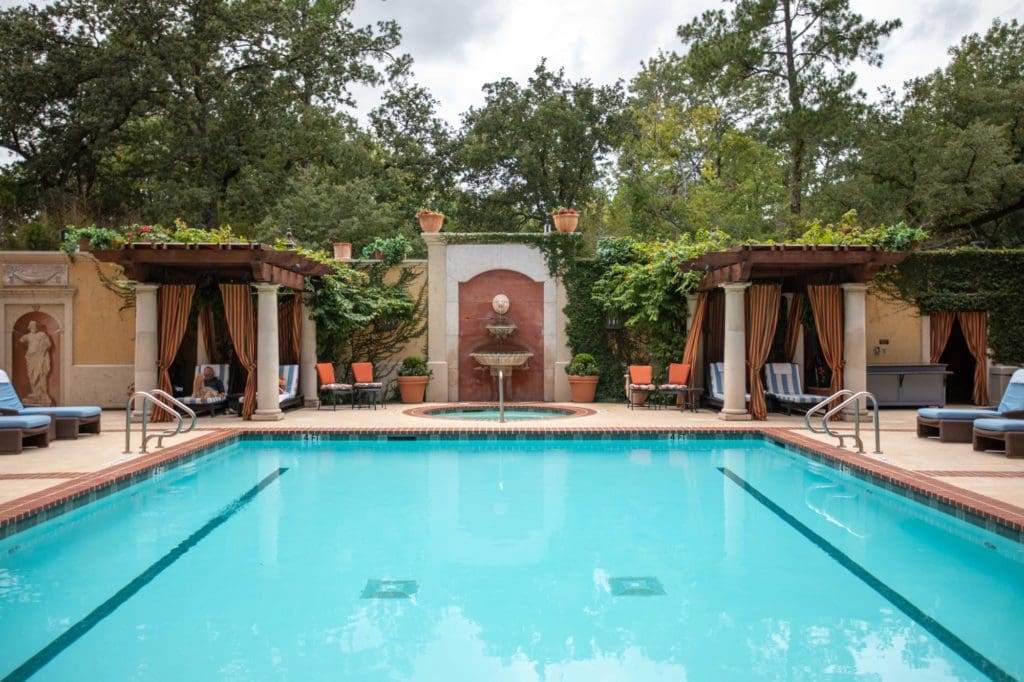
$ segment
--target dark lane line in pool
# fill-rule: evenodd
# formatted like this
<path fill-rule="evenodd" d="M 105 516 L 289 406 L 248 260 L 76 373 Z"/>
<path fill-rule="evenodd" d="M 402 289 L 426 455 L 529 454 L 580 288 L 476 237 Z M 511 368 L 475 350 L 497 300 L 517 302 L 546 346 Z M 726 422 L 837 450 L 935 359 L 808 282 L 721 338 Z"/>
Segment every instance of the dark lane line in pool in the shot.
<path fill-rule="evenodd" d="M 847 555 L 783 509 L 744 479 L 727 468 L 717 467 L 721 472 L 772 512 L 825 552 L 832 558 L 922 627 L 984 675 L 993 680 L 1016 681 L 1015 677 L 1009 674 L 992 661 L 966 643 Z"/>
<path fill-rule="evenodd" d="M 204 525 L 128 583 L 115 594 L 6 676 L 2 682 L 10 682 L 28 679 L 108 616 L 212 532 L 252 501 L 257 495 L 287 471 L 288 467 L 282 467 L 266 476 L 257 484 L 224 508 Z"/>

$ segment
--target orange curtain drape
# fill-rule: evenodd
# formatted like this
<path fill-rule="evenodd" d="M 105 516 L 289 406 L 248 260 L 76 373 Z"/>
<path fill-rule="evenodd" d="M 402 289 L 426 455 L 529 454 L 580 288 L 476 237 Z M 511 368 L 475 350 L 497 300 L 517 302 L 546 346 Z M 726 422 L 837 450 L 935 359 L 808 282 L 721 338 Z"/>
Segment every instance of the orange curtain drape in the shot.
<path fill-rule="evenodd" d="M 256 408 L 256 375 L 257 363 L 255 347 L 254 319 L 251 292 L 248 284 L 221 284 L 220 288 L 224 304 L 224 311 L 228 329 L 237 358 L 247 373 L 242 414 L 243 419 L 249 420 Z"/>
<path fill-rule="evenodd" d="M 300 350 L 300 330 L 301 298 L 296 295 L 284 300 L 278 307 L 279 353 L 280 365 L 299 364 Z"/>
<path fill-rule="evenodd" d="M 707 344 L 705 354 L 708 363 L 721 362 L 724 358 L 725 295 L 719 290 L 709 293 L 706 316 L 707 335 Z"/>
<path fill-rule="evenodd" d="M 831 388 L 832 394 L 843 388 L 843 344 L 844 324 L 843 297 L 839 285 L 812 285 L 807 287 L 807 292 L 813 314 L 820 345 L 826 361 L 832 372 Z"/>
<path fill-rule="evenodd" d="M 976 362 L 973 392 L 973 398 L 976 405 L 987 405 L 989 401 L 987 387 L 987 313 L 982 311 L 961 311 L 956 314 L 969 349 Z"/>
<path fill-rule="evenodd" d="M 170 376 L 169 369 L 179 349 L 188 325 L 190 309 L 195 289 L 195 285 L 162 285 L 158 291 L 159 339 L 158 362 L 159 388 L 173 396 L 173 387 Z M 170 421 L 174 418 L 172 414 L 154 405 L 151 417 L 154 422 Z"/>
<path fill-rule="evenodd" d="M 703 328 L 706 313 L 708 296 L 707 292 L 701 292 L 698 296 L 697 304 L 688 334 L 686 340 L 683 352 L 682 363 L 687 364 L 692 368 L 696 366 L 697 356 L 699 348 L 699 343 Z"/>
<path fill-rule="evenodd" d="M 939 312 L 930 314 L 930 355 L 932 363 L 938 363 L 947 345 L 955 318 L 957 314 L 950 312 Z"/>
<path fill-rule="evenodd" d="M 216 363 L 219 359 L 219 355 L 216 344 L 216 335 L 212 311 L 209 306 L 205 306 L 200 309 L 199 317 L 201 324 L 201 332 L 202 340 L 207 357 L 211 363 Z"/>
<path fill-rule="evenodd" d="M 787 362 L 796 362 L 803 368 L 803 358 L 795 359 L 796 350 L 800 332 L 806 301 L 805 295 L 801 293 L 795 293 L 792 298 L 787 313 L 787 323 L 784 348 L 785 356 Z"/>
<path fill-rule="evenodd" d="M 761 372 L 770 352 L 778 320 L 781 294 L 781 286 L 777 284 L 754 284 L 747 289 L 745 297 L 745 313 L 747 365 L 750 394 L 750 411 L 754 420 L 767 420 L 767 409 Z"/>

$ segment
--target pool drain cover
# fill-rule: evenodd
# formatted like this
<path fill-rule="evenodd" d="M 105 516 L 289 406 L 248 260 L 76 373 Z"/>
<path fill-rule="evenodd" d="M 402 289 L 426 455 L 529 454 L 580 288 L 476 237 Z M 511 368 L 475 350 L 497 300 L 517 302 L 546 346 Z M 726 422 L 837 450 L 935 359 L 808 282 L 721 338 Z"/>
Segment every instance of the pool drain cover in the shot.
<path fill-rule="evenodd" d="M 408 599 L 415 595 L 418 589 L 418 581 L 412 580 L 369 579 L 364 589 L 361 594 L 361 598 L 366 599 Z"/>
<path fill-rule="evenodd" d="M 609 583 L 611 590 L 613 596 L 654 596 L 665 595 L 666 593 L 661 583 L 657 578 L 648 576 L 649 577 L 618 577 L 609 579 Z"/>

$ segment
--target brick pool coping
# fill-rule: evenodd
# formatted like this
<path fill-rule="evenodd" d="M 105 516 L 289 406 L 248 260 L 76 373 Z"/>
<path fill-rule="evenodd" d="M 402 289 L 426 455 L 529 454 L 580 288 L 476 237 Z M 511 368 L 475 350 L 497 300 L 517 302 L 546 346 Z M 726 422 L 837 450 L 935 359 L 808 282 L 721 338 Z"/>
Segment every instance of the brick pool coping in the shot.
<path fill-rule="evenodd" d="M 628 439 L 652 435 L 707 436 L 760 436 L 798 454 L 833 466 L 838 469 L 1018 542 L 1024 542 L 1024 509 L 944 482 L 927 475 L 902 468 L 820 442 L 783 427 L 741 426 L 703 427 L 592 427 L 460 426 L 431 427 L 260 427 L 224 428 L 204 434 L 189 442 L 169 447 L 93 472 L 81 474 L 72 480 L 0 504 L 0 538 L 8 536 L 204 455 L 214 446 L 260 435 L 268 438 L 307 435 L 322 437 L 422 436 L 447 437 L 462 440 L 473 438 L 543 437 L 570 438 L 597 436 Z"/>

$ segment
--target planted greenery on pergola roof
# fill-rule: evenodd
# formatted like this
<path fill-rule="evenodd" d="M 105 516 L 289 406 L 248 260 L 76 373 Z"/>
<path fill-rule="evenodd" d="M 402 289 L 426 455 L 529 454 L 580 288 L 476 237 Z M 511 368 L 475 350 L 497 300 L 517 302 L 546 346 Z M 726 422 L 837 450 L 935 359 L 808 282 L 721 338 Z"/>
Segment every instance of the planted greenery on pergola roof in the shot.
<path fill-rule="evenodd" d="M 767 280 L 781 280 L 786 291 L 803 289 L 807 284 L 844 283 L 850 282 L 865 283 L 871 282 L 883 266 L 899 264 L 907 257 L 907 253 L 887 251 L 880 246 L 868 245 L 800 245 L 778 244 L 746 244 L 721 251 L 709 253 L 683 262 L 682 269 L 706 272 L 698 287 L 703 291 L 713 289 L 723 284 Z"/>
<path fill-rule="evenodd" d="M 209 243 L 191 244 L 171 242 L 153 243 L 131 243 L 117 249 L 92 250 L 92 254 L 100 261 L 118 264 L 123 268 L 127 277 L 138 282 L 169 284 L 194 284 L 211 279 L 218 283 L 273 283 L 298 291 L 305 289 L 305 277 L 328 275 L 332 267 L 295 251 L 278 249 L 260 243 L 235 243 L 225 244 Z"/>

